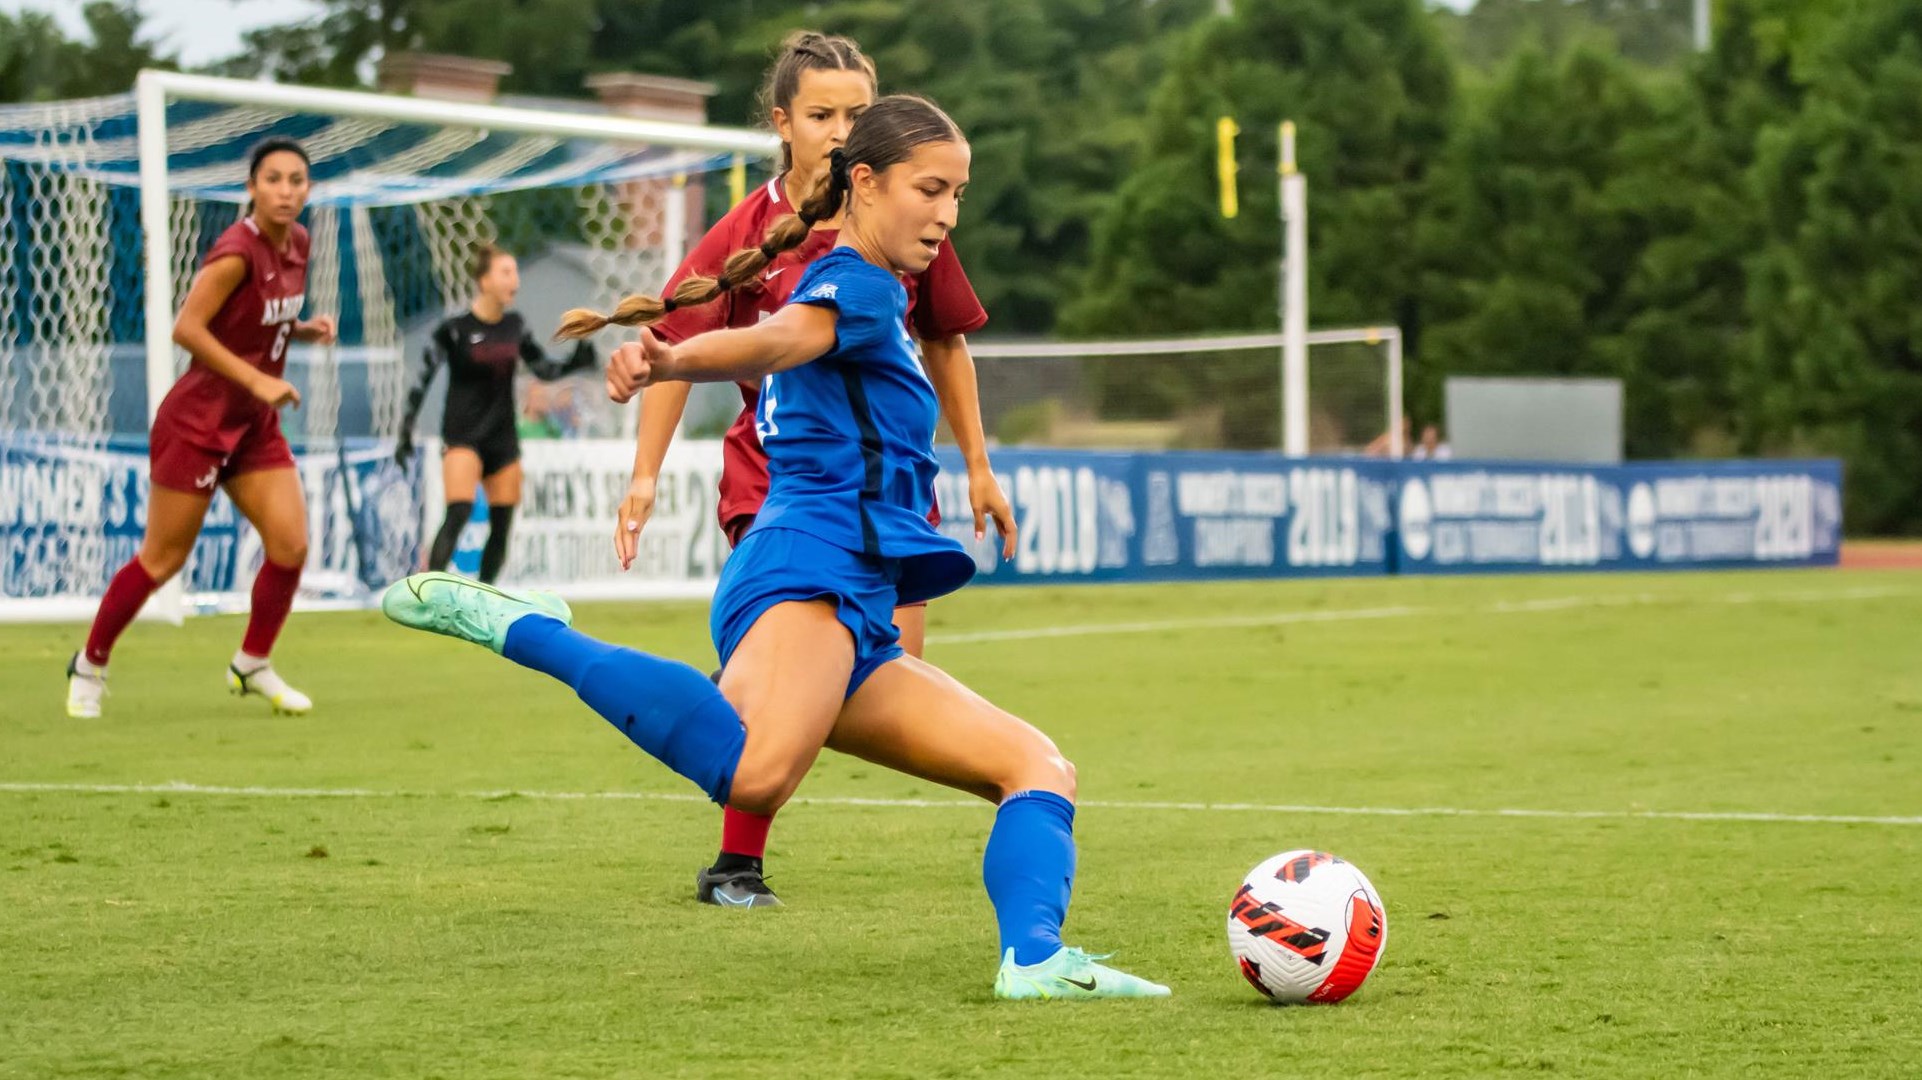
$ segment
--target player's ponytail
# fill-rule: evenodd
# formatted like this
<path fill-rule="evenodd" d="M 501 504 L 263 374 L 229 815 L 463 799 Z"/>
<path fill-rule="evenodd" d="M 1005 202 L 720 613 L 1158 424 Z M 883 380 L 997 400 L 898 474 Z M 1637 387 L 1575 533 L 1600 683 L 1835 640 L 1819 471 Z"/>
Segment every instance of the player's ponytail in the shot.
<path fill-rule="evenodd" d="M 727 259 L 719 277 L 688 277 L 665 299 L 636 294 L 624 298 L 609 315 L 583 308 L 566 312 L 555 335 L 558 340 L 586 337 L 609 325 L 650 326 L 672 310 L 707 303 L 752 280 L 779 255 L 800 245 L 816 224 L 839 215 L 849 193 L 851 168 L 864 164 L 878 172 L 906 160 L 920 144 L 961 140 L 959 127 L 936 106 L 922 98 L 898 94 L 880 99 L 855 121 L 845 147 L 833 150 L 827 174 L 797 212 L 783 217 L 770 226 L 761 245 L 736 252 Z"/>

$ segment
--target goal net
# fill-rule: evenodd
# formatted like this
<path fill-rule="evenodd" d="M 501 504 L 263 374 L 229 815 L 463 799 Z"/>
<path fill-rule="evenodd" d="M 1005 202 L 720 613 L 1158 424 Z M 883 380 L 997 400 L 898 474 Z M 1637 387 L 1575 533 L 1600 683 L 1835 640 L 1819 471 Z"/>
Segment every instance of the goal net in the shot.
<path fill-rule="evenodd" d="M 582 113 L 498 107 L 147 72 L 133 94 L 0 108 L 0 581 L 0 617 L 85 617 L 112 572 L 139 548 L 147 492 L 146 437 L 152 411 L 189 359 L 170 343 L 172 317 L 204 252 L 243 209 L 248 148 L 273 134 L 298 138 L 312 157 L 313 191 L 303 220 L 312 237 L 306 315 L 334 314 L 341 330 L 335 346 L 290 348 L 287 377 L 302 392 L 303 407 L 281 413 L 309 503 L 310 552 L 302 602 L 355 602 L 417 565 L 422 517 L 420 476 L 393 463 L 392 446 L 431 325 L 472 298 L 465 267 L 478 243 L 497 242 L 523 261 L 522 307 L 537 330 L 567 305 L 607 306 L 630 290 L 660 288 L 702 219 L 701 174 L 769 155 L 774 141 L 759 133 Z M 181 581 L 188 611 L 241 606 L 261 557 L 258 539 L 221 496 Z M 621 421 L 598 394 L 579 393 L 581 434 L 614 433 Z"/>
<path fill-rule="evenodd" d="M 1273 449 L 1283 445 L 1282 337 L 1281 333 L 1146 340 L 974 344 L 985 431 L 1003 444 L 1106 449 Z M 1308 449 L 1314 454 L 1398 453 L 1402 411 L 1400 333 L 1395 327 L 1318 330 L 1308 333 Z"/>

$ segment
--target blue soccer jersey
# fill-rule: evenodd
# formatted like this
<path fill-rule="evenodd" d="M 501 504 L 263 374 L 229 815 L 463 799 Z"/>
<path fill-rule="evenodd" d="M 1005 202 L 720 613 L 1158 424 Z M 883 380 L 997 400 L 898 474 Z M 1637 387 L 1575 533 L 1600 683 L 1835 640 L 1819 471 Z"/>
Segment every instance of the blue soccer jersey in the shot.
<path fill-rule="evenodd" d="M 917 602 L 958 589 L 973 573 L 973 563 L 958 543 L 939 534 L 928 522 L 936 470 L 933 442 L 940 407 L 905 324 L 906 293 L 897 276 L 841 246 L 810 263 L 788 301 L 830 307 L 837 313 L 834 348 L 814 361 L 764 378 L 756 416 L 758 432 L 769 459 L 770 490 L 753 530 L 783 528 L 803 531 L 849 551 L 896 565 L 900 602 Z"/>

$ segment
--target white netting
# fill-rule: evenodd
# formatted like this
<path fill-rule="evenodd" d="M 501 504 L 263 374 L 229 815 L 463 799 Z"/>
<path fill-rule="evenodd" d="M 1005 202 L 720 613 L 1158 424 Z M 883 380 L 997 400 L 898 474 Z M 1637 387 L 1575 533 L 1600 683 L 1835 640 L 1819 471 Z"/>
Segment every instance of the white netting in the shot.
<path fill-rule="evenodd" d="M 974 348 L 985 431 L 1000 443 L 1099 449 L 1272 449 L 1280 445 L 1282 338 L 1274 333 L 1233 337 L 1199 337 L 1153 340 L 976 344 Z M 1362 453 L 1400 417 L 1397 332 L 1391 328 L 1314 331 L 1309 336 L 1309 446 L 1312 453 Z"/>
<path fill-rule="evenodd" d="M 420 482 L 391 463 L 392 446 L 429 329 L 472 297 L 468 266 L 478 245 L 498 242 L 520 257 L 524 287 L 519 306 L 539 337 L 565 306 L 610 306 L 629 291 L 660 288 L 681 247 L 687 221 L 666 211 L 686 174 L 727 163 L 691 136 L 688 147 L 442 123 L 179 101 L 167 104 L 168 272 L 176 311 L 207 248 L 241 214 L 248 146 L 267 134 L 296 136 L 313 159 L 314 191 L 305 220 L 312 239 L 305 315 L 333 314 L 342 332 L 337 346 L 290 348 L 287 377 L 303 395 L 303 408 L 281 414 L 310 500 L 310 592 L 351 598 L 417 563 Z M 0 618 L 14 598 L 90 598 L 137 545 L 144 518 L 148 400 L 144 253 L 132 95 L 0 110 L 0 544 Z M 186 582 L 189 595 L 216 607 L 243 600 L 257 550 L 247 527 L 217 506 Z M 623 419 L 596 393 L 578 392 L 574 434 L 612 434 Z M 416 430 L 431 436 L 438 401 Z M 173 348 L 176 378 L 189 357 Z"/>

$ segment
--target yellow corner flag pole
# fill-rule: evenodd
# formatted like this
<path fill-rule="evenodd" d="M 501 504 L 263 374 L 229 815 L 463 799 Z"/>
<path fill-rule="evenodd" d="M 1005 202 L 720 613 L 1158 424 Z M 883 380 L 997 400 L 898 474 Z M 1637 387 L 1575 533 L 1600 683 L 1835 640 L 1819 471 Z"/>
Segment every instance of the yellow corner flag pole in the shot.
<path fill-rule="evenodd" d="M 1217 165 L 1221 213 L 1224 218 L 1234 219 L 1238 214 L 1237 166 L 1235 152 L 1235 139 L 1240 131 L 1232 117 L 1222 116 L 1217 121 L 1218 160 Z"/>
<path fill-rule="evenodd" d="M 733 206 L 741 202 L 746 196 L 746 161 L 743 155 L 735 154 L 732 159 L 729 174 L 729 205 Z"/>

